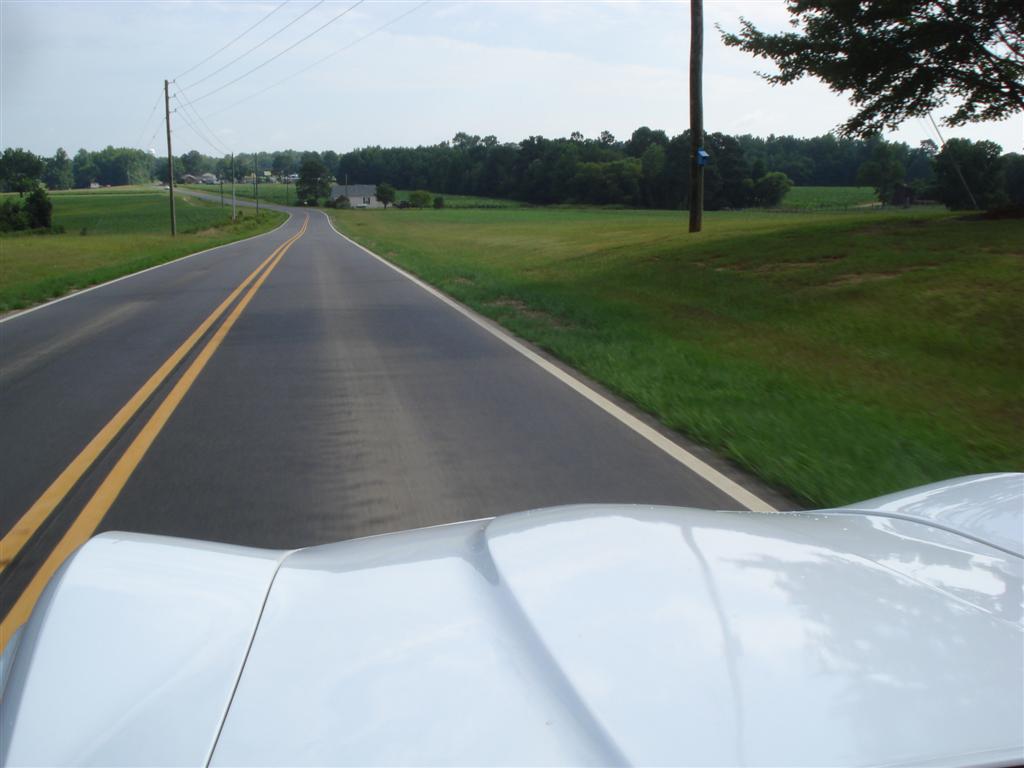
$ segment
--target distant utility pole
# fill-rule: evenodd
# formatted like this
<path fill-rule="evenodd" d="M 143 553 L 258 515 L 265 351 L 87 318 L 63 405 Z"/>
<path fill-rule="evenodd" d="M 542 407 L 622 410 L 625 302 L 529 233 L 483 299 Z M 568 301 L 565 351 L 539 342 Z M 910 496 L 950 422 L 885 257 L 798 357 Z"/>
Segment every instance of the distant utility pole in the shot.
<path fill-rule="evenodd" d="M 170 214 L 171 232 L 172 236 L 176 236 L 176 219 L 174 194 L 173 163 L 169 101 L 169 81 L 165 80 L 165 109 L 168 159 L 169 192 L 170 204 Z"/>
<path fill-rule="evenodd" d="M 254 153 L 254 193 L 256 204 L 256 214 L 259 215 L 258 175 L 258 151 Z"/>
<path fill-rule="evenodd" d="M 224 197 L 224 187 L 223 178 L 220 181 L 220 190 L 221 206 L 223 207 L 225 206 Z"/>
<path fill-rule="evenodd" d="M 236 204 L 235 189 L 236 175 L 234 157 L 233 153 L 231 153 L 231 173 L 232 195 L 232 221 L 236 221 Z"/>
<path fill-rule="evenodd" d="M 703 145 L 702 65 L 703 43 L 703 0 L 690 0 L 691 14 L 690 79 L 690 131 L 691 155 L 689 201 L 689 233 L 701 232 L 704 190 L 703 168 L 698 153 Z"/>

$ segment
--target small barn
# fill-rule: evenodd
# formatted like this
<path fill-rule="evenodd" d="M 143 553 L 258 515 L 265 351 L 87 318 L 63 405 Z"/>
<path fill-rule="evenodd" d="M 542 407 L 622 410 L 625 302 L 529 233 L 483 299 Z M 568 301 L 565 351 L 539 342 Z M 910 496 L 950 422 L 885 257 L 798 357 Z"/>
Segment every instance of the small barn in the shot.
<path fill-rule="evenodd" d="M 385 206 L 376 198 L 376 185 L 360 184 L 350 184 L 346 185 L 334 184 L 331 188 L 330 197 L 333 202 L 342 196 L 349 198 L 352 208 L 380 208 Z"/>

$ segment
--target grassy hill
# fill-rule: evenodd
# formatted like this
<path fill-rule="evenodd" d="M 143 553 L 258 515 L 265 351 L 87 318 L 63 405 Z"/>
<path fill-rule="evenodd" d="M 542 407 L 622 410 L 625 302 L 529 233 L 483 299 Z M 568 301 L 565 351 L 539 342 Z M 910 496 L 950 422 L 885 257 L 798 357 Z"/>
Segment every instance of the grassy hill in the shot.
<path fill-rule="evenodd" d="M 521 210 L 332 211 L 341 230 L 600 381 L 671 426 L 716 449 L 811 505 L 841 504 L 921 483 L 969 473 L 1020 468 L 1024 463 L 1024 355 L 1018 330 L 1024 326 L 1022 251 L 1024 221 L 975 221 L 937 211 L 820 213 L 736 212 L 707 213 L 705 233 L 689 235 L 685 216 L 673 212 L 530 208 Z"/>

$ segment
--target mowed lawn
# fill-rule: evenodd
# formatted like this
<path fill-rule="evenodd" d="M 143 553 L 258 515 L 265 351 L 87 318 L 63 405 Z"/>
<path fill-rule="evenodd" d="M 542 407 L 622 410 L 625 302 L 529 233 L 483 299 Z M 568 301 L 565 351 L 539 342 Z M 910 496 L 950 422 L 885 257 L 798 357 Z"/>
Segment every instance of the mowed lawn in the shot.
<path fill-rule="evenodd" d="M 176 198 L 178 237 L 169 234 L 169 205 L 166 193 L 137 188 L 122 191 L 102 190 L 51 194 L 54 226 L 65 228 L 64 234 L 9 234 L 0 236 L 0 311 L 22 308 L 41 301 L 143 269 L 192 253 L 272 229 L 285 219 L 284 213 L 268 212 L 257 218 L 250 209 L 233 225 L 230 220 L 230 209 L 183 196 Z"/>
<path fill-rule="evenodd" d="M 918 484 L 970 473 L 1024 468 L 1024 351 L 1019 330 L 1024 326 L 1024 221 L 976 221 L 938 211 L 799 214 L 730 212 L 706 214 L 704 233 L 689 236 L 683 213 L 534 208 L 490 211 L 331 211 L 339 229 L 612 388 L 670 426 L 717 450 L 810 505 L 838 505 Z"/>
<path fill-rule="evenodd" d="M 272 183 L 259 184 L 259 201 L 282 205 L 296 205 L 296 189 L 294 184 Z M 235 198 L 251 201 L 255 200 L 255 192 L 252 183 L 236 182 L 235 187 Z M 177 186 L 211 195 L 219 198 L 221 193 L 220 185 L 187 184 Z M 223 190 L 226 205 L 231 206 L 231 187 L 230 182 L 225 182 Z"/>
<path fill-rule="evenodd" d="M 804 186 L 790 188 L 778 208 L 785 209 L 811 211 L 822 210 L 871 207 L 879 205 L 877 194 L 872 187 L 827 187 Z"/>

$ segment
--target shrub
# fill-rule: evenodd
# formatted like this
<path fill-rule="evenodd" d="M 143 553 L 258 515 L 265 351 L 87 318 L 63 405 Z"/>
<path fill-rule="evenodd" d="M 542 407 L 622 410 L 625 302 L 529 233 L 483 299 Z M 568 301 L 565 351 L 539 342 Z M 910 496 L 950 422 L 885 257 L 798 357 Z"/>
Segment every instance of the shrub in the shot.
<path fill-rule="evenodd" d="M 0 203 L 0 232 L 9 232 L 23 230 L 28 228 L 28 218 L 25 212 L 19 203 L 12 199 L 8 199 Z"/>
<path fill-rule="evenodd" d="M 409 201 L 412 206 L 418 208 L 424 208 L 430 206 L 432 202 L 432 197 L 428 191 L 418 190 L 409 194 Z"/>
<path fill-rule="evenodd" d="M 792 182 L 786 174 L 779 172 L 772 172 L 766 174 L 755 182 L 753 188 L 753 198 L 756 205 L 763 207 L 772 207 L 778 205 L 792 186 Z"/>
<path fill-rule="evenodd" d="M 27 217 L 29 229 L 49 229 L 52 225 L 52 204 L 46 191 L 42 186 L 36 186 L 28 195 L 24 204 L 24 211 Z"/>
<path fill-rule="evenodd" d="M 443 196 L 435 196 L 433 200 L 433 207 L 436 209 L 441 209 L 445 207 L 445 202 Z"/>

